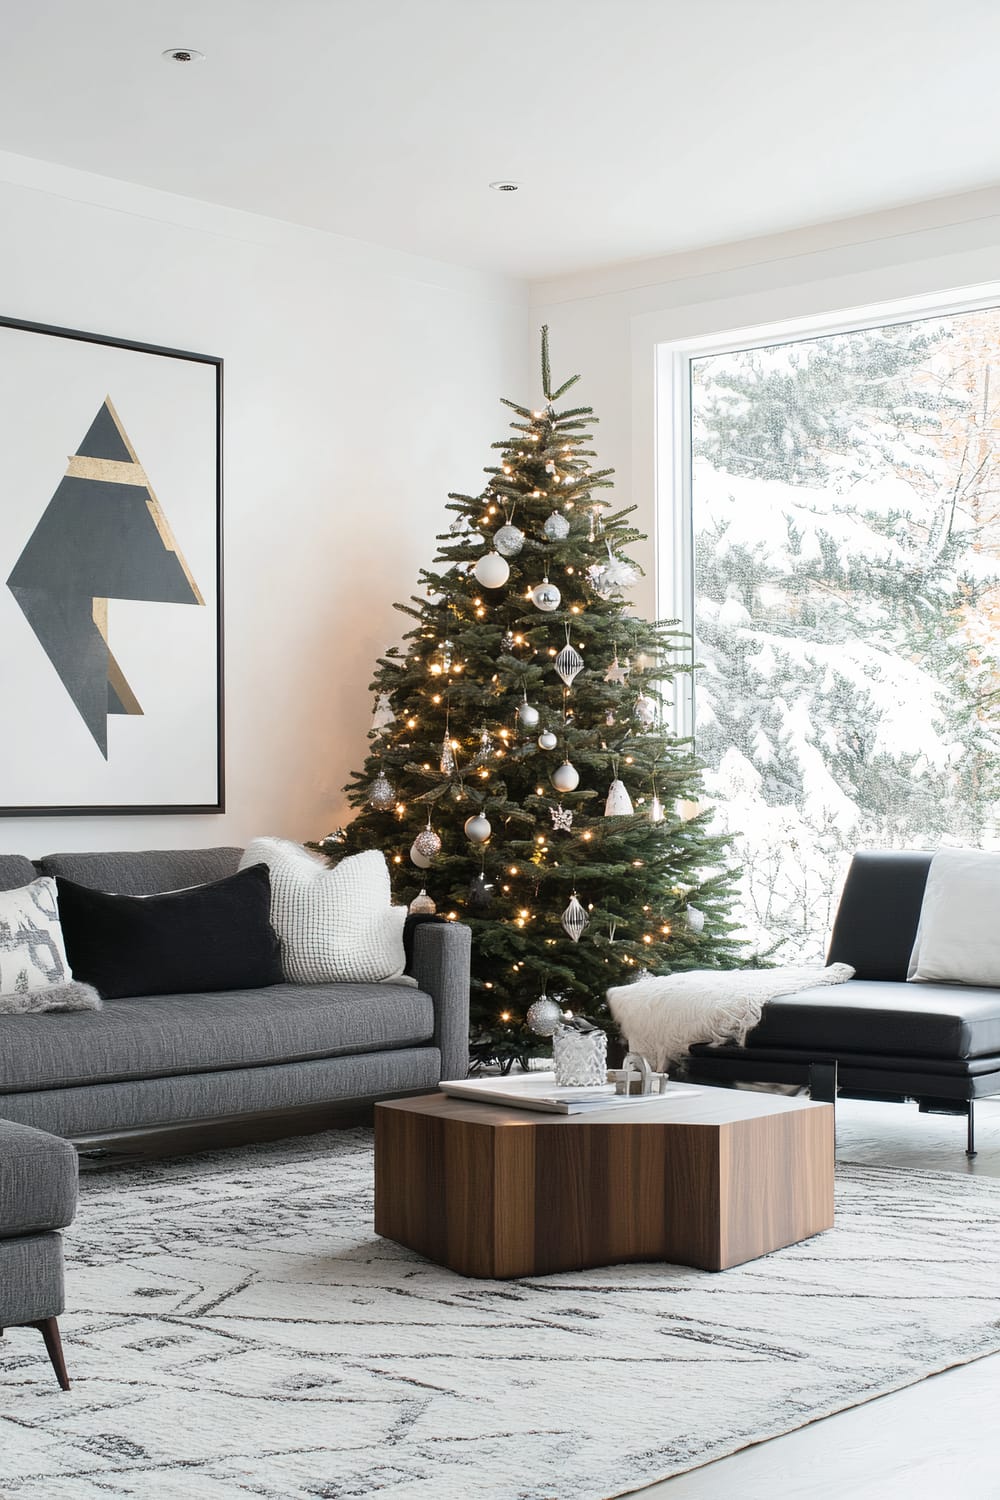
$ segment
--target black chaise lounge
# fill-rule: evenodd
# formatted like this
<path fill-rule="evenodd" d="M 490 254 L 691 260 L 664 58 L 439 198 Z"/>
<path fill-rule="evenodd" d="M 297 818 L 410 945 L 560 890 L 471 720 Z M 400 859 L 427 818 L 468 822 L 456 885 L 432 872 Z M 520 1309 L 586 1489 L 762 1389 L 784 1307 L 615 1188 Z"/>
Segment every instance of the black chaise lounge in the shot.
<path fill-rule="evenodd" d="M 1000 1093 L 1000 989 L 905 981 L 932 853 L 862 851 L 855 853 L 840 900 L 827 960 L 853 965 L 856 977 L 844 984 L 791 994 L 771 1001 L 744 1046 L 692 1047 L 688 1072 L 707 1082 L 810 1082 L 816 1096 L 917 1101 L 920 1111 L 968 1116 L 967 1155 L 975 1156 L 974 1103 L 977 1098 Z"/>

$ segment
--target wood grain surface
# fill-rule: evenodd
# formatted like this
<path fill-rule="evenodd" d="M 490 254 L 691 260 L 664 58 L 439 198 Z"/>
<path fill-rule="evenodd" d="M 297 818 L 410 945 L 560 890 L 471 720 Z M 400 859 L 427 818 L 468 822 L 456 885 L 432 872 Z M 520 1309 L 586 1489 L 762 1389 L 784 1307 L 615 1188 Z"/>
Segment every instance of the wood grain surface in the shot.
<path fill-rule="evenodd" d="M 657 1260 L 721 1270 L 829 1228 L 833 1222 L 833 1107 L 797 1099 L 707 1088 L 695 1095 L 586 1116 L 547 1115 L 431 1095 L 376 1106 L 375 1230 L 465 1275 L 498 1278 L 532 1275 L 632 1261 Z"/>

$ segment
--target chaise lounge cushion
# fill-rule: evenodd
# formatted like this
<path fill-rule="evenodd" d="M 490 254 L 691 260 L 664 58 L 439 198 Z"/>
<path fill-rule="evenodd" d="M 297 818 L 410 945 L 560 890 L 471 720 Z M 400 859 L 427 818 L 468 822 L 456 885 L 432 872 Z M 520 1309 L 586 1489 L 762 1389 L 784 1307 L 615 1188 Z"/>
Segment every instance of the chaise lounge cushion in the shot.
<path fill-rule="evenodd" d="M 53 1017 L 28 1015 L 4 1017 L 4 1047 L 0 1062 L 0 1094 L 258 1066 L 430 1044 L 434 1034 L 434 1003 L 429 995 L 414 987 L 389 984 L 296 985 L 279 983 L 263 990 L 225 991 L 209 994 L 179 994 L 108 1001 L 102 1010 Z"/>
<path fill-rule="evenodd" d="M 0 1119 L 0 1238 L 37 1234 L 64 1227 L 72 1221 L 77 1201 L 77 1157 L 72 1145 L 47 1133 Z"/>
<path fill-rule="evenodd" d="M 918 985 L 855 979 L 838 988 L 834 999 L 829 990 L 809 990 L 774 999 L 767 1004 L 761 1022 L 747 1038 L 746 1049 L 768 1048 L 832 1054 L 846 1053 L 900 1055 L 946 1059 L 969 1059 L 1000 1054 L 1000 989 L 931 984 Z M 712 1056 L 710 1048 L 695 1048 L 697 1055 Z"/>

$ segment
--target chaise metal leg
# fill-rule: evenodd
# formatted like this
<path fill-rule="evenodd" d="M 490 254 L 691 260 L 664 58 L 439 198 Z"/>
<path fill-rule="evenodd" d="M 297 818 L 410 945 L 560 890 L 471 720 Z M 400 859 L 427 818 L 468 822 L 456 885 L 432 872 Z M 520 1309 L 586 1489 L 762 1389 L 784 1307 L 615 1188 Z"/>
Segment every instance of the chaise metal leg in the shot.
<path fill-rule="evenodd" d="M 970 1098 L 967 1103 L 967 1140 L 966 1157 L 971 1160 L 976 1157 L 977 1153 L 975 1146 L 975 1132 L 974 1099 Z"/>

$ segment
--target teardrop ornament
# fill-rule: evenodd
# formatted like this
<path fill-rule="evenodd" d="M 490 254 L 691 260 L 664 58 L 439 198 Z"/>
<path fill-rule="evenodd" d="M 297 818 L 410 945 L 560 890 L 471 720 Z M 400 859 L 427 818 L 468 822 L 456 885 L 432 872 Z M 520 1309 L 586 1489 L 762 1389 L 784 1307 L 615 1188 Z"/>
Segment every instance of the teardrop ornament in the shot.
<path fill-rule="evenodd" d="M 554 661 L 555 670 L 566 685 L 571 686 L 575 678 L 584 669 L 584 662 L 582 656 L 571 644 L 567 644 L 559 652 Z"/>
<path fill-rule="evenodd" d="M 574 892 L 566 909 L 562 914 L 561 921 L 563 928 L 574 942 L 578 942 L 589 923 L 589 916 Z"/>

